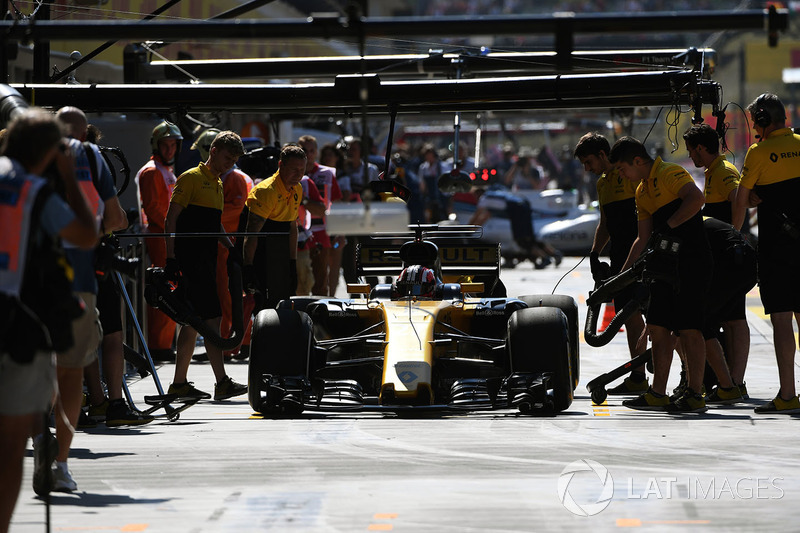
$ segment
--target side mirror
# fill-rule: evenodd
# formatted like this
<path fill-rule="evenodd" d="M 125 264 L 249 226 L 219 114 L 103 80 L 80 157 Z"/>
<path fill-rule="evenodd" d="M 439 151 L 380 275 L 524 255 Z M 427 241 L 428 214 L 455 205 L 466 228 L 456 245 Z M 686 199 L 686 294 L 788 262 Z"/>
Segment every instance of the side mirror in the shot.
<path fill-rule="evenodd" d="M 443 173 L 438 180 L 438 187 L 441 192 L 449 194 L 456 193 L 462 193 L 469 192 L 472 187 L 472 182 L 469 176 L 466 172 L 453 169 L 451 172 Z"/>

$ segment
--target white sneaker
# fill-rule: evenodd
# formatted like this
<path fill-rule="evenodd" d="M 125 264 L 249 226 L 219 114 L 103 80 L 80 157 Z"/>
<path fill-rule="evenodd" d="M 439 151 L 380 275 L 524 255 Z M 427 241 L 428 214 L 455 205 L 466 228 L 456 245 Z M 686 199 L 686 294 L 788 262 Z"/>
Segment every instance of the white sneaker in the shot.
<path fill-rule="evenodd" d="M 77 490 L 77 484 L 72 477 L 66 463 L 57 463 L 55 468 L 53 470 L 53 485 L 52 490 L 56 492 L 72 492 Z"/>
<path fill-rule="evenodd" d="M 44 433 L 36 437 L 33 442 L 34 471 L 33 476 L 33 488 L 35 493 L 40 496 L 44 496 L 50 492 L 52 488 L 52 466 L 58 453 L 58 443 L 55 436 L 49 430 Z"/>

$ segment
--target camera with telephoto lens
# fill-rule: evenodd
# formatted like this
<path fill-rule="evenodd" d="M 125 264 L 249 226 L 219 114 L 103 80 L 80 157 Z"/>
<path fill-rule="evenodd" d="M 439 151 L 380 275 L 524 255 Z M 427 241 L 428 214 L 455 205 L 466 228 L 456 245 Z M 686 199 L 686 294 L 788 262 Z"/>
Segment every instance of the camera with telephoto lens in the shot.
<path fill-rule="evenodd" d="M 113 270 L 125 275 L 132 279 L 137 279 L 140 262 L 140 258 L 126 258 L 120 255 L 120 248 L 119 237 L 112 234 L 104 236 L 95 251 L 95 271 L 98 278 L 105 279 L 109 274 Z"/>

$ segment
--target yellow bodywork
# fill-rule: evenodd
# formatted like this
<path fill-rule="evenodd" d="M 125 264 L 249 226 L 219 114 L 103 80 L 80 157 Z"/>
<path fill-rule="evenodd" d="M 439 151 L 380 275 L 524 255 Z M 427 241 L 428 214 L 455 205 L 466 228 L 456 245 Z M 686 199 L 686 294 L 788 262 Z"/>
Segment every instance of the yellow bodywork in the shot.
<path fill-rule="evenodd" d="M 437 315 L 443 309 L 451 305 L 446 302 L 431 300 L 412 300 L 384 302 L 384 309 L 386 332 L 386 342 L 381 392 L 381 403 L 395 399 L 402 401 L 406 400 L 425 399 L 429 402 L 433 401 L 432 387 L 433 346 L 430 342 L 433 338 Z"/>

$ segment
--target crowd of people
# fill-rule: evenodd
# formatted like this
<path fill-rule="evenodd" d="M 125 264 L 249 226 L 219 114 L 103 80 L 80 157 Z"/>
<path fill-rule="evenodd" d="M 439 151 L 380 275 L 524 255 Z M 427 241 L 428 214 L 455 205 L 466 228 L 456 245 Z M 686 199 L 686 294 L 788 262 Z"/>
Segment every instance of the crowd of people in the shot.
<path fill-rule="evenodd" d="M 644 314 L 636 314 L 626 323 L 631 358 L 641 354 L 651 339 L 654 367 L 652 385 L 642 368 L 637 368 L 610 394 L 635 395 L 622 403 L 633 409 L 699 413 L 710 404 L 731 404 L 748 397 L 744 377 L 750 339 L 744 312 L 744 295 L 754 286 L 757 268 L 764 307 L 772 322 L 780 385 L 774 400 L 755 408 L 756 413 L 799 413 L 794 374 L 795 344 L 792 319 L 800 320 L 800 283 L 794 274 L 800 266 L 800 208 L 794 198 L 799 188 L 800 137 L 787 127 L 784 106 L 776 95 L 764 93 L 748 106 L 759 141 L 748 150 L 741 173 L 720 154 L 717 133 L 707 125 L 693 126 L 683 137 L 692 162 L 706 171 L 705 192 L 699 189 L 686 169 L 653 156 L 639 140 L 623 136 L 612 145 L 596 132 L 583 135 L 572 153 L 586 171 L 596 175 L 601 217 L 590 255 L 591 273 L 598 283 L 629 266 L 664 238 L 681 242 L 672 278 L 660 277 L 649 283 L 650 302 Z M 34 440 L 34 489 L 38 495 L 78 488 L 67 466 L 72 437 L 80 419 L 84 385 L 89 393 L 88 411 L 111 427 L 147 424 L 154 418 L 129 408 L 121 394 L 123 375 L 120 291 L 96 267 L 99 239 L 129 226 L 108 168 L 96 145 L 86 140 L 91 129 L 82 110 L 68 106 L 53 114 L 35 108 L 19 112 L 5 131 L 0 149 L 0 219 L 5 230 L 0 238 L 0 434 L 0 477 L 6 484 L 0 504 L 0 530 L 7 529 L 17 497 L 27 439 Z M 275 173 L 256 183 L 235 165 L 245 151 L 241 138 L 232 131 L 206 130 L 191 145 L 200 154 L 200 164 L 176 176 L 173 168 L 184 138 L 178 127 L 164 120 L 151 133 L 152 158 L 137 173 L 141 218 L 150 264 L 162 268 L 167 280 L 184 290 L 203 326 L 225 338 L 234 329 L 234 306 L 242 305 L 245 323 L 258 311 L 296 294 L 335 295 L 341 268 L 347 281 L 355 278 L 353 255 L 357 238 L 326 233 L 325 213 L 333 202 L 357 202 L 379 170 L 371 162 L 364 166 L 361 139 L 348 137 L 342 145 L 317 146 L 316 138 L 307 135 L 283 146 Z M 154 308 L 147 313 L 147 342 L 155 359 L 176 361 L 168 398 L 211 399 L 213 394 L 195 388 L 188 376 L 198 331 L 187 324 L 178 329 L 169 316 Z M 394 157 L 394 175 L 418 194 L 408 204 L 428 222 L 447 214 L 449 198 L 438 191 L 438 176 L 471 163 L 465 151 L 452 161 L 443 160 L 432 146 L 424 146 L 417 166 L 407 157 Z M 207 341 L 207 357 L 215 377 L 213 400 L 222 401 L 247 393 L 247 386 L 233 381 L 224 368 L 228 359 L 248 357 L 248 336 L 227 352 Z M 532 153 L 508 154 L 501 181 L 512 189 L 546 187 L 546 172 L 538 169 Z M 759 209 L 758 252 L 739 231 L 749 207 Z M 681 356 L 683 378 L 670 397 L 666 381 L 675 350 Z M 244 294 L 232 296 L 226 280 L 241 270 Z M 713 370 L 715 389 L 704 389 L 706 361 Z M 49 429 L 46 413 L 55 412 L 55 437 Z M 601 252 L 608 246 L 611 265 L 602 265 Z M 615 296 L 618 306 L 632 298 L 628 292 Z M 226 234 L 247 231 L 244 239 Z"/>

